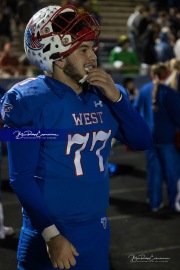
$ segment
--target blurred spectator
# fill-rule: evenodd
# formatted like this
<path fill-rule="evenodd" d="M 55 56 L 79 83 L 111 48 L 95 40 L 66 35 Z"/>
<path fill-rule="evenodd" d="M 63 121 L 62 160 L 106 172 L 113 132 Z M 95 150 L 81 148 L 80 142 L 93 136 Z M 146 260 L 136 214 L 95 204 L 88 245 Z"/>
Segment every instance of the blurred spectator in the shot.
<path fill-rule="evenodd" d="M 167 31 L 162 29 L 159 35 L 159 39 L 158 39 L 156 44 L 155 47 L 156 55 L 158 63 L 159 62 L 165 62 L 173 58 L 174 58 L 174 54 L 173 47 L 170 42 L 169 36 Z"/>
<path fill-rule="evenodd" d="M 177 37 L 179 29 L 180 29 L 180 10 L 179 10 L 175 7 L 170 7 L 169 10 L 169 27 L 172 33 L 175 37 Z"/>
<path fill-rule="evenodd" d="M 158 14 L 158 17 L 156 21 L 159 25 L 161 27 L 159 28 L 168 27 L 170 26 L 169 15 L 167 11 L 165 10 L 160 10 Z"/>
<path fill-rule="evenodd" d="M 158 17 L 158 6 L 156 2 L 150 2 L 148 6 L 149 6 L 150 18 L 154 21 L 156 21 Z"/>
<path fill-rule="evenodd" d="M 137 50 L 139 58 L 141 62 L 146 64 L 151 65 L 157 62 L 156 55 L 154 47 L 155 43 L 155 40 L 159 32 L 159 27 L 156 22 L 155 23 L 151 17 L 150 10 L 147 6 L 144 10 L 142 15 L 143 15 L 140 21 L 138 28 L 139 35 L 137 45 Z"/>
<path fill-rule="evenodd" d="M 133 49 L 136 49 L 137 45 L 137 39 L 139 35 L 138 29 L 139 23 L 142 17 L 142 14 L 144 10 L 144 5 L 137 5 L 135 8 L 133 13 L 131 13 L 127 21 L 128 38 L 130 39 Z"/>
<path fill-rule="evenodd" d="M 128 39 L 126 35 L 121 35 L 118 40 L 117 42 L 117 46 L 114 47 L 110 52 L 109 62 L 116 68 L 120 70 L 122 74 L 138 74 L 139 72 L 139 67 L 140 65 L 138 57 L 136 51 L 131 48 L 131 46 L 129 38 Z"/>
<path fill-rule="evenodd" d="M 12 45 L 10 42 L 6 42 L 3 48 L 3 51 L 0 56 L 0 67 L 3 71 L 4 76 L 14 76 L 18 71 L 19 61 L 17 55 L 14 53 Z"/>
<path fill-rule="evenodd" d="M 148 65 L 151 65 L 157 62 L 157 59 L 155 50 L 154 45 L 155 47 L 155 41 L 158 35 L 159 31 L 159 26 L 154 22 L 148 24 L 147 28 L 143 34 L 139 37 L 138 46 L 138 53 L 141 63 L 144 63 Z"/>
<path fill-rule="evenodd" d="M 18 19 L 20 26 L 21 24 L 24 30 L 26 25 L 27 24 L 32 16 L 33 13 L 34 15 L 35 10 L 35 6 L 33 1 L 23 0 L 19 0 L 17 6 L 17 11 L 16 9 L 17 17 L 17 21 Z"/>
<path fill-rule="evenodd" d="M 174 53 L 176 58 L 180 58 L 180 30 L 177 36 L 177 39 L 174 45 Z"/>
<path fill-rule="evenodd" d="M 125 79 L 124 77 L 122 84 L 124 88 L 125 88 L 129 95 L 130 99 L 130 100 L 132 103 L 135 99 L 138 93 L 138 90 L 135 85 L 135 81 L 134 78 L 130 77 L 126 77 Z"/>
<path fill-rule="evenodd" d="M 166 85 L 170 86 L 173 89 L 180 93 L 180 58 L 178 59 L 174 58 L 170 60 L 169 63 L 170 75 L 166 81 Z"/>
<path fill-rule="evenodd" d="M 169 61 L 170 75 L 166 81 L 166 85 L 168 85 L 169 86 L 180 94 L 180 57 L 179 59 L 173 58 L 173 59 Z M 180 152 L 180 129 L 178 128 L 177 127 L 176 136 L 176 147 L 179 152 Z"/>
<path fill-rule="evenodd" d="M 2 180 L 1 177 L 2 177 L 1 173 L 2 157 L 2 144 L 0 140 L 0 240 L 5 238 L 5 237 L 14 235 L 15 232 L 13 228 L 11 227 L 4 226 L 4 220 L 3 207 L 2 202 L 1 185 Z M 0 86 L 0 97 L 1 99 L 4 94 L 5 94 L 5 90 Z M 0 128 L 2 128 L 2 122 L 0 117 Z"/>
<path fill-rule="evenodd" d="M 11 27 L 11 12 L 9 8 L 6 4 L 7 4 L 6 1 L 2 1 L 0 4 L 0 51 L 2 50 L 5 43 L 12 40 Z"/>
<path fill-rule="evenodd" d="M 137 109 L 147 122 L 152 132 L 154 142 L 153 147 L 146 152 L 147 160 L 147 195 L 151 210 L 155 212 L 161 208 L 163 204 L 163 182 L 166 182 L 170 208 L 176 211 L 180 212 L 180 200 L 178 199 L 180 195 L 180 190 L 177 189 L 180 185 L 180 154 L 177 150 L 175 142 L 177 128 L 180 128 L 180 95 L 171 88 L 165 85 L 164 82 L 167 78 L 169 74 L 168 67 L 162 63 L 157 63 L 151 67 L 151 73 L 152 81 L 144 85 L 141 89 L 134 103 L 135 108 Z"/>
<path fill-rule="evenodd" d="M 83 0 L 85 1 L 80 1 L 82 2 L 84 7 L 86 11 L 92 14 L 98 22 L 99 24 L 101 23 L 101 19 L 99 11 L 99 4 L 98 0 Z"/>
<path fill-rule="evenodd" d="M 21 44 L 24 44 L 24 33 L 26 26 L 30 19 L 33 15 L 35 12 L 35 7 L 34 1 L 24 0 L 19 0 L 17 5 L 16 12 L 16 21 L 20 35 L 20 40 Z"/>
<path fill-rule="evenodd" d="M 138 27 L 139 38 L 141 38 L 141 36 L 145 33 L 148 26 L 148 25 L 152 23 L 153 21 L 151 17 L 150 11 L 149 7 L 145 7 L 143 10 L 141 19 L 140 20 Z"/>

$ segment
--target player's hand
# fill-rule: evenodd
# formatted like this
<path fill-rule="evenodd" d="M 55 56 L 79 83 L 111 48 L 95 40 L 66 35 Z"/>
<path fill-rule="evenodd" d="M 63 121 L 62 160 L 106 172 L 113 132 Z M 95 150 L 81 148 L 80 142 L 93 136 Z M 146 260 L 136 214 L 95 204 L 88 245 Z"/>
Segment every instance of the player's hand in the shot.
<path fill-rule="evenodd" d="M 54 268 L 66 269 L 70 269 L 70 267 L 75 265 L 76 263 L 75 256 L 79 256 L 79 255 L 74 246 L 65 238 L 61 235 L 58 235 L 46 243 L 47 247 L 47 251 L 50 259 Z"/>
<path fill-rule="evenodd" d="M 101 91 L 107 98 L 113 102 L 115 102 L 119 99 L 121 94 L 120 93 L 118 89 L 117 89 L 113 80 L 110 75 L 100 68 L 94 68 L 88 71 L 88 73 L 87 82 L 92 85 L 100 87 Z"/>

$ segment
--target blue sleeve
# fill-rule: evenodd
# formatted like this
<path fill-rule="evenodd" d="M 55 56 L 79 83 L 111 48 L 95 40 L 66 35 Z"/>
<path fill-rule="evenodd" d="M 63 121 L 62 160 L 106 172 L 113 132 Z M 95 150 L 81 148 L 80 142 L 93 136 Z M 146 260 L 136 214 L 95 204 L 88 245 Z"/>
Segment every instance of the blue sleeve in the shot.
<path fill-rule="evenodd" d="M 168 112 L 171 117 L 172 120 L 179 129 L 180 127 L 180 97 L 179 93 L 171 89 L 170 90 L 169 92 L 168 90 L 168 95 L 166 95 L 166 101 L 165 99 L 166 105 L 166 109 L 167 107 Z"/>
<path fill-rule="evenodd" d="M 40 233 L 47 227 L 53 224 L 50 213 L 49 213 L 44 201 L 43 197 L 37 184 L 34 177 L 36 168 L 38 163 L 38 159 L 40 148 L 40 141 L 26 142 L 28 141 L 7 141 L 9 169 L 10 183 L 20 202 L 23 208 L 30 218 L 33 225 Z M 19 93 L 15 91 L 6 94 L 2 101 L 2 114 L 5 128 L 17 128 L 26 127 L 33 128 L 33 120 L 32 113 L 28 109 L 25 103 L 24 104 Z"/>
<path fill-rule="evenodd" d="M 129 100 L 129 96 L 128 95 L 122 87 L 118 85 L 116 85 L 119 90 L 122 94 L 123 97 L 122 97 L 121 101 L 115 103 L 113 102 L 108 102 L 111 110 L 114 116 L 118 122 L 119 124 L 119 128 L 117 133 L 116 134 L 115 138 L 119 139 L 121 142 L 129 146 L 131 149 L 136 150 L 145 150 L 151 147 L 152 145 L 152 137 L 151 132 L 148 126 L 145 121 L 137 111 L 132 105 Z"/>
<path fill-rule="evenodd" d="M 1 100 L 1 114 L 5 127 L 12 128 L 17 127 L 19 128 L 29 126 L 29 127 L 33 125 L 32 120 L 33 118 L 31 113 L 28 109 L 25 103 L 26 102 L 23 102 L 21 94 L 18 91 L 14 90 L 10 90 L 9 92 L 5 94 Z"/>
<path fill-rule="evenodd" d="M 132 102 L 134 109 L 135 107 L 137 111 L 140 112 L 140 108 L 142 107 L 141 104 L 141 92 L 140 90 L 137 96 L 134 100 L 133 103 Z"/>
<path fill-rule="evenodd" d="M 143 118 L 144 118 L 144 99 L 143 97 L 144 93 L 143 95 L 144 91 L 143 92 L 144 88 L 141 88 L 139 91 L 139 92 L 137 96 L 133 102 L 133 104 L 132 102 L 134 108 L 138 111 Z"/>

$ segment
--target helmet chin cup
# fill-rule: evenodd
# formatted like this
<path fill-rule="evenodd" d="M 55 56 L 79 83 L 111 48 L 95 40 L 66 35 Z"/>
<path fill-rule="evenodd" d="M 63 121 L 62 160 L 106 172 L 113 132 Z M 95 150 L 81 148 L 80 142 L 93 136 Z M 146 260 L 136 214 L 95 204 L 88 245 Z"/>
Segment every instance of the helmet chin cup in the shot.
<path fill-rule="evenodd" d="M 42 70 L 52 74 L 53 71 L 53 62 L 66 56 L 73 52 L 83 41 L 92 40 L 97 41 L 100 33 L 100 28 L 98 23 L 93 16 L 86 12 L 78 15 L 77 9 L 73 6 L 67 5 L 62 7 L 58 6 L 50 6 L 43 8 L 33 15 L 26 27 L 24 37 L 24 46 L 27 57 L 31 63 L 35 65 Z"/>

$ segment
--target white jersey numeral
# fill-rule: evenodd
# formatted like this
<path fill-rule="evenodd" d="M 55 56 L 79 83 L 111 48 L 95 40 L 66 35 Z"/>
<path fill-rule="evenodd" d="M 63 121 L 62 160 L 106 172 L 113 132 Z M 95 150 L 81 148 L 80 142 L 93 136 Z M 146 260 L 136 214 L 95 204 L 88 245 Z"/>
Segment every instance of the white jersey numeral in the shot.
<path fill-rule="evenodd" d="M 72 153 L 72 146 L 75 145 L 80 145 L 81 147 L 77 149 L 74 153 L 74 164 L 77 177 L 78 176 L 83 175 L 83 169 L 81 163 L 81 153 L 83 149 L 85 149 L 86 146 L 88 142 L 90 135 L 89 133 L 85 133 L 87 134 L 84 136 L 80 134 L 76 133 L 78 134 L 68 135 L 68 139 L 66 151 L 66 155 L 70 155 L 68 154 Z M 110 129 L 107 133 L 103 131 L 93 132 L 93 136 L 91 145 L 90 150 L 91 151 L 93 151 L 96 144 L 99 141 L 103 142 L 102 146 L 97 149 L 96 149 L 95 153 L 98 158 L 99 162 L 99 168 L 100 172 L 104 171 L 104 168 L 103 157 L 100 153 L 100 151 L 104 148 L 105 148 L 107 140 L 108 140 L 111 134 L 111 130 Z"/>
<path fill-rule="evenodd" d="M 99 168 L 101 172 L 104 171 L 103 157 L 102 156 L 100 153 L 100 152 L 105 146 L 107 141 L 111 134 L 111 130 L 110 129 L 108 133 L 107 133 L 103 131 L 100 131 L 96 133 L 97 132 L 93 132 L 93 136 L 92 145 L 90 151 L 93 151 L 95 145 L 97 141 L 102 141 L 103 143 L 103 145 L 99 148 L 96 150 L 96 154 L 99 160 Z"/>
<path fill-rule="evenodd" d="M 82 145 L 79 149 L 75 151 L 74 163 L 76 172 L 76 175 L 83 175 L 83 173 L 81 163 L 81 151 L 85 148 L 89 138 L 89 133 L 85 133 L 87 134 L 85 136 L 79 135 L 81 134 L 68 135 L 68 140 L 66 154 L 69 155 L 71 151 L 72 146 L 75 144 Z"/>

